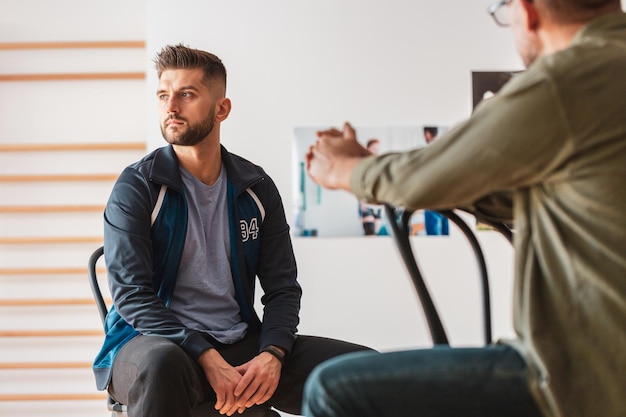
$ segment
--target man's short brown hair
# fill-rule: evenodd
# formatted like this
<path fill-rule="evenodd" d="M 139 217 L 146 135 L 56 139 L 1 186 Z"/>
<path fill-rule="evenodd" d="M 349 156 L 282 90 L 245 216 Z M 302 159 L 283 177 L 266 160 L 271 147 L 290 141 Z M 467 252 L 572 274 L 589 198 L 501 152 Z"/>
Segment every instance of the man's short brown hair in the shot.
<path fill-rule="evenodd" d="M 214 54 L 204 51 L 190 48 L 181 44 L 169 45 L 164 46 L 154 59 L 156 69 L 159 79 L 165 70 L 182 69 L 194 69 L 199 68 L 203 70 L 205 80 L 209 85 L 214 82 L 218 82 L 222 84 L 225 90 L 226 84 L 226 70 L 221 60 Z"/>

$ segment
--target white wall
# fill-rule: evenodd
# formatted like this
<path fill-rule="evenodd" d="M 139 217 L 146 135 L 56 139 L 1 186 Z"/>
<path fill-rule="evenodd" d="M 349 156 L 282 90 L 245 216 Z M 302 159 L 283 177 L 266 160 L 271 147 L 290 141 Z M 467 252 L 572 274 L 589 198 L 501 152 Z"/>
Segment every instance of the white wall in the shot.
<path fill-rule="evenodd" d="M 4 145 L 42 143 L 60 144 L 142 142 L 146 139 L 145 80 L 95 81 L 72 81 L 0 82 L 0 143 Z M 0 0 L 0 43 L 80 41 L 140 41 L 145 39 L 144 1 L 108 0 L 26 0 L 14 1 Z M 99 243 L 73 244 L 0 244 L 0 257 L 0 299 L 90 300 L 91 294 L 85 273 L 31 274 L 6 273 L 6 268 L 85 268 L 88 257 Z M 57 416 L 82 417 L 110 416 L 106 409 L 104 398 L 91 400 L 7 401 L 7 396 L 29 394 L 98 395 L 90 366 L 26 369 L 23 364 L 14 369 L 4 365 L 0 373 L 0 416 L 23 417 Z M 145 68 L 146 57 L 144 49 L 37 49 L 0 51 L 0 74 L 108 72 L 142 72 Z M 36 174 L 119 173 L 124 166 L 141 157 L 144 151 L 58 152 L 4 152 L 0 154 L 0 175 Z M 65 337 L 0 337 L 0 360 L 1 364 L 86 363 L 92 361 L 102 342 L 102 336 Z M 0 187 L 0 206 L 104 205 L 113 183 L 63 182 L 34 183 L 1 182 Z M 0 213 L 0 237 L 61 237 L 102 235 L 102 212 L 44 212 Z M 97 331 L 102 328 L 94 305 L 59 305 L 0 306 L 0 330 L 5 331 L 72 329 Z"/>
<path fill-rule="evenodd" d="M 21 0 L 17 2 L 8 0 L 1 0 L 0 5 L 3 11 L 0 15 L 0 38 L 2 42 L 40 42 L 100 40 L 106 41 L 121 40 L 140 40 L 144 38 L 145 29 L 144 10 L 145 5 L 143 1 L 136 1 L 112 0 L 105 2 L 94 0 Z"/>
<path fill-rule="evenodd" d="M 217 1 L 182 0 L 174 10 L 167 1 L 148 1 L 148 53 L 152 56 L 163 44 L 180 42 L 215 53 L 222 58 L 229 72 L 228 94 L 234 102 L 230 119 L 223 126 L 223 141 L 231 150 L 253 158 L 268 169 L 282 189 L 288 190 L 291 182 L 289 160 L 294 126 L 340 125 L 345 120 L 365 126 L 411 125 L 424 121 L 446 125 L 466 117 L 471 109 L 470 70 L 520 70 L 520 64 L 513 49 L 509 30 L 497 28 L 485 10 L 491 0 L 432 2 L 329 0 L 298 2 L 287 0 L 221 2 Z M 151 146 L 161 144 L 155 113 L 151 113 L 149 128 Z M 157 86 L 151 64 L 148 85 Z M 149 98 L 153 99 L 154 91 L 148 91 Z"/>
<path fill-rule="evenodd" d="M 297 2 L 286 0 L 221 2 L 198 0 L 179 1 L 174 10 L 167 1 L 148 1 L 148 53 L 151 57 L 165 44 L 179 42 L 216 53 L 225 62 L 229 75 L 228 95 L 234 101 L 231 116 L 222 126 L 222 141 L 229 149 L 264 166 L 280 188 L 289 216 L 293 199 L 291 154 L 294 128 L 301 126 L 339 126 L 346 120 L 365 126 L 400 126 L 426 123 L 449 125 L 468 116 L 471 111 L 471 70 L 517 70 L 521 68 L 508 30 L 497 27 L 485 10 L 491 0 L 431 2 L 332 0 Z M 415 296 L 390 238 L 365 239 L 361 238 L 295 239 L 294 244 L 304 291 L 301 332 L 341 337 L 385 349 L 429 344 Z M 445 238 L 417 238 L 415 242 L 456 344 L 481 343 L 479 307 L 463 300 L 468 293 L 477 295 L 474 263 L 461 237 Z M 496 334 L 510 335 L 511 250 L 501 239 L 488 233 L 483 238 L 494 272 L 498 277 Z M 148 109 L 149 147 L 162 145 L 155 111 Z M 153 101 L 156 78 L 150 63 L 148 77 L 148 98 Z"/>

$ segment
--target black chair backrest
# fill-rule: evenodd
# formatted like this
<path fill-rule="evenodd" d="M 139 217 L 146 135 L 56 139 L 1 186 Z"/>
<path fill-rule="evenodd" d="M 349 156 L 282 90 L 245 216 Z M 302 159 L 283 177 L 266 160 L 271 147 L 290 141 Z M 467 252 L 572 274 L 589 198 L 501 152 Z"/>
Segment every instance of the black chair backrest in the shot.
<path fill-rule="evenodd" d="M 99 259 L 104 253 L 104 248 L 100 247 L 93 252 L 88 261 L 88 275 L 91 288 L 92 292 L 102 323 L 104 324 L 108 310 L 100 289 L 99 284 L 97 277 L 97 271 L 96 266 Z"/>
<path fill-rule="evenodd" d="M 448 345 L 449 341 L 439 314 L 433 301 L 416 260 L 411 244 L 409 232 L 409 225 L 413 211 L 409 211 L 389 205 L 385 205 L 385 212 L 391 227 L 394 240 L 414 285 L 422 307 L 432 340 L 434 345 Z M 483 314 L 483 325 L 484 341 L 486 345 L 492 344 L 490 295 L 488 274 L 484 255 L 475 234 L 467 224 L 452 209 L 438 212 L 454 223 L 463 233 L 473 249 L 480 273 L 482 288 Z M 512 232 L 506 225 L 495 223 L 487 223 L 505 236 L 510 243 L 512 240 Z"/>

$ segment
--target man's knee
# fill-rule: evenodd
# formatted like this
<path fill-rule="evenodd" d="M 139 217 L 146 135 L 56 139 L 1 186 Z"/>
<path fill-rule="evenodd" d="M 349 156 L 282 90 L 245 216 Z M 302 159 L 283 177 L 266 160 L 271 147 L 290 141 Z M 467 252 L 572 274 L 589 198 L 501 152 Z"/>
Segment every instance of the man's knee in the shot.
<path fill-rule="evenodd" d="M 314 369 L 308 378 L 305 385 L 303 403 L 303 415 L 326 416 L 333 416 L 341 414 L 341 407 L 340 403 L 347 398 L 348 393 L 344 392 L 343 385 L 340 380 L 340 374 L 341 360 L 334 359 L 323 363 Z"/>
<path fill-rule="evenodd" d="M 321 415 L 321 409 L 323 404 L 328 404 L 327 398 L 327 392 L 325 389 L 325 384 L 324 380 L 326 375 L 324 371 L 326 365 L 322 364 L 316 368 L 309 376 L 305 385 L 303 399 L 303 415 Z"/>
<path fill-rule="evenodd" d="M 157 338 L 145 352 L 143 356 L 138 370 L 140 375 L 158 378 L 174 378 L 178 375 L 186 375 L 195 371 L 193 362 L 189 356 L 176 344 L 165 339 Z"/>

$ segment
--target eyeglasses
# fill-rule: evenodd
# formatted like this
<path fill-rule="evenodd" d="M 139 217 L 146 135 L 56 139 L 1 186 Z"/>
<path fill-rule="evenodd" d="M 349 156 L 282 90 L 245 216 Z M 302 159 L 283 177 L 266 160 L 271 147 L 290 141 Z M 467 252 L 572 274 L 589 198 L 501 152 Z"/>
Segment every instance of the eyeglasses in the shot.
<path fill-rule="evenodd" d="M 489 6 L 487 10 L 490 15 L 491 15 L 498 26 L 504 27 L 508 27 L 510 24 L 509 10 L 508 6 L 512 0 L 501 0 Z"/>

